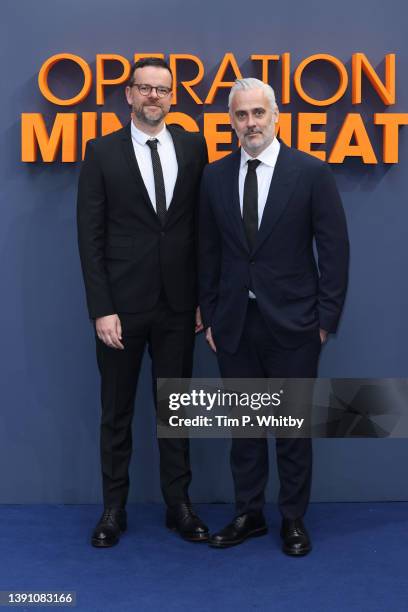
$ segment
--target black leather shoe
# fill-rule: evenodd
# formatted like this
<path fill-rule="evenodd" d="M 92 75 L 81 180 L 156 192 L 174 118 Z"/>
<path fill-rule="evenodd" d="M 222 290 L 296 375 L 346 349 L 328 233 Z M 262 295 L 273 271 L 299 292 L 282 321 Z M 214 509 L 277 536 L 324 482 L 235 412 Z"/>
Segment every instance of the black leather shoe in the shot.
<path fill-rule="evenodd" d="M 220 548 L 224 548 L 240 544 L 250 537 L 255 537 L 265 535 L 268 530 L 263 514 L 261 512 L 257 513 L 249 513 L 238 516 L 220 532 L 214 534 L 210 537 L 209 544 L 211 547 Z"/>
<path fill-rule="evenodd" d="M 178 533 L 185 540 L 193 542 L 207 542 L 209 538 L 209 532 L 208 528 L 194 512 L 190 503 L 180 503 L 167 509 L 166 520 L 166 526 L 170 529 Z"/>
<path fill-rule="evenodd" d="M 283 552 L 291 556 L 303 556 L 309 553 L 312 548 L 309 536 L 301 518 L 293 520 L 289 519 L 283 519 L 282 523 L 281 532 L 280 534 L 283 541 L 282 546 Z"/>
<path fill-rule="evenodd" d="M 111 547 L 118 543 L 121 533 L 125 531 L 127 527 L 127 521 L 126 512 L 124 509 L 116 508 L 106 508 L 103 513 L 93 533 L 91 542 L 94 547 Z"/>

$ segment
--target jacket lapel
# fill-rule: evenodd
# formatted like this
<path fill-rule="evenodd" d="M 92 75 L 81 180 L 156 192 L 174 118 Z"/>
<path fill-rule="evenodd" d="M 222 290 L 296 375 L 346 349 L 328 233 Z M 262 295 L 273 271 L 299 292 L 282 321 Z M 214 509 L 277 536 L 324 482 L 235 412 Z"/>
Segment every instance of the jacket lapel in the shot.
<path fill-rule="evenodd" d="M 240 148 L 230 155 L 228 160 L 230 164 L 229 180 L 225 180 L 221 177 L 222 184 L 221 185 L 224 195 L 223 201 L 226 214 L 231 221 L 235 232 L 241 244 L 248 253 L 249 249 L 242 218 L 240 206 L 239 193 L 239 176 L 241 157 L 241 150 Z"/>
<path fill-rule="evenodd" d="M 166 126 L 170 133 L 172 138 L 175 150 L 177 161 L 178 170 L 177 171 L 177 176 L 172 198 L 167 211 L 166 220 L 166 224 L 174 213 L 175 209 L 177 209 L 177 204 L 180 200 L 179 196 L 181 191 L 185 175 L 186 157 L 184 149 L 183 151 L 182 135 L 175 126 L 171 125 Z"/>
<path fill-rule="evenodd" d="M 271 183 L 260 226 L 257 235 L 253 251 L 254 254 L 260 247 L 274 228 L 279 219 L 283 213 L 293 191 L 300 171 L 293 159 L 291 149 L 281 142 L 280 148 Z"/>

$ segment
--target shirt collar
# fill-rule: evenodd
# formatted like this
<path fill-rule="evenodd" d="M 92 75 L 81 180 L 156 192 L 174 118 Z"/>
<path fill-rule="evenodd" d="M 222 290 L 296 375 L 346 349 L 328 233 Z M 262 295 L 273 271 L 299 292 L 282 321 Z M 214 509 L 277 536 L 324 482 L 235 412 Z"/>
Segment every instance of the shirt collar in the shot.
<path fill-rule="evenodd" d="M 270 145 L 255 158 L 251 157 L 241 146 L 241 159 L 240 166 L 241 170 L 244 167 L 248 160 L 257 159 L 266 165 L 273 168 L 276 164 L 277 159 L 280 149 L 280 143 L 278 139 L 274 137 Z"/>
<path fill-rule="evenodd" d="M 154 138 L 158 140 L 160 144 L 164 143 L 168 135 L 167 127 L 164 125 L 162 130 L 156 135 L 154 137 L 144 132 L 135 126 L 134 122 L 131 121 L 131 138 L 141 145 L 145 145 L 147 140 Z"/>

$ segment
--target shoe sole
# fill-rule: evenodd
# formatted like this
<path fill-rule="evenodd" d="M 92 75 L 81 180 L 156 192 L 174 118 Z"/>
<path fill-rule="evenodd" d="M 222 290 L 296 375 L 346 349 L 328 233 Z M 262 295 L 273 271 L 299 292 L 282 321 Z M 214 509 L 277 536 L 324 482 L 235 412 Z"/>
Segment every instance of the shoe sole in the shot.
<path fill-rule="evenodd" d="M 226 548 L 241 544 L 250 538 L 256 537 L 260 537 L 268 533 L 268 529 L 266 526 L 261 528 L 256 529 L 247 534 L 245 537 L 238 540 L 226 542 L 218 543 L 214 541 L 209 540 L 209 546 L 215 548 Z"/>
<path fill-rule="evenodd" d="M 114 546 L 118 544 L 120 540 L 119 536 L 116 540 L 112 541 L 108 544 L 103 541 L 105 540 L 101 540 L 93 538 L 91 539 L 91 543 L 93 547 L 100 548 L 109 548 Z M 127 529 L 127 527 L 125 527 L 120 529 L 122 535 Z"/>
<path fill-rule="evenodd" d="M 178 534 L 180 537 L 186 541 L 196 543 L 201 543 L 208 542 L 209 540 L 209 534 L 204 534 L 197 536 L 191 536 L 183 535 L 177 528 L 177 527 L 167 524 L 166 523 L 166 527 L 171 531 Z"/>
<path fill-rule="evenodd" d="M 286 555 L 294 557 L 301 557 L 306 555 L 310 553 L 312 549 L 312 547 L 305 549 L 301 549 L 300 551 L 296 551 L 296 552 L 283 546 L 282 545 L 282 550 Z"/>

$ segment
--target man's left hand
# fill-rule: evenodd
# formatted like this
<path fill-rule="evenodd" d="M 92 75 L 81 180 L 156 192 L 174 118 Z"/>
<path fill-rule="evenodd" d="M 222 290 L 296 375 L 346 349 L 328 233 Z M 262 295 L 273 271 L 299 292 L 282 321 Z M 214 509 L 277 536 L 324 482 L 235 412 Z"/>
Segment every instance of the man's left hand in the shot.
<path fill-rule="evenodd" d="M 196 310 L 195 323 L 195 332 L 196 334 L 202 331 L 204 327 L 202 321 L 200 309 L 198 306 Z"/>
<path fill-rule="evenodd" d="M 321 343 L 322 345 L 327 341 L 328 333 L 326 330 L 321 329 L 319 330 Z"/>

